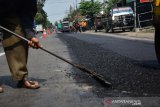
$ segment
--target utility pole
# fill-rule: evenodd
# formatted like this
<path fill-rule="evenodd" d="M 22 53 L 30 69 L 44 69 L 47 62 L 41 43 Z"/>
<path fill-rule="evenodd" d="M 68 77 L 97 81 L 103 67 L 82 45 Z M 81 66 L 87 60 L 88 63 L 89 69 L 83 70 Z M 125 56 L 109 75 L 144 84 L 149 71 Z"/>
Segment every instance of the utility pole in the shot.
<path fill-rule="evenodd" d="M 77 0 L 76 1 L 76 10 L 77 8 Z"/>
<path fill-rule="evenodd" d="M 77 8 L 77 0 L 76 1 L 76 12 L 77 22 L 78 20 L 78 14 L 77 11 L 78 13 Z"/>
<path fill-rule="evenodd" d="M 105 12 L 105 4 L 106 4 L 105 0 L 103 0 L 103 15 Z"/>
<path fill-rule="evenodd" d="M 137 20 L 136 22 L 137 18 L 137 7 L 136 0 L 134 0 L 134 28 L 136 33 L 137 31 Z"/>

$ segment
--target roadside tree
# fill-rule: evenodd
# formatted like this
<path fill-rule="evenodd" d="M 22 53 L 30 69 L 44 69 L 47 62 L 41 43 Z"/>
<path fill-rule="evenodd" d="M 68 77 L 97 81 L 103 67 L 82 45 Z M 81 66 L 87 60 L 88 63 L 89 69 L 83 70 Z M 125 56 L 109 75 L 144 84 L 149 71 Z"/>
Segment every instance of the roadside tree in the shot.
<path fill-rule="evenodd" d="M 109 12 L 111 9 L 112 8 L 116 6 L 117 4 L 118 3 L 122 0 L 109 0 L 105 3 L 107 3 L 105 7 L 105 13 L 109 13 Z"/>
<path fill-rule="evenodd" d="M 94 26 L 94 14 L 100 13 L 102 7 L 101 6 L 100 2 L 98 1 L 94 2 L 90 1 L 83 1 L 81 2 L 80 3 L 79 7 L 80 13 L 84 16 L 89 16 L 91 19 L 91 24 L 89 25 Z"/>
<path fill-rule="evenodd" d="M 100 2 L 96 1 L 96 2 L 87 1 L 84 1 L 80 2 L 79 8 L 82 15 L 92 15 L 100 12 L 101 8 L 101 6 Z"/>

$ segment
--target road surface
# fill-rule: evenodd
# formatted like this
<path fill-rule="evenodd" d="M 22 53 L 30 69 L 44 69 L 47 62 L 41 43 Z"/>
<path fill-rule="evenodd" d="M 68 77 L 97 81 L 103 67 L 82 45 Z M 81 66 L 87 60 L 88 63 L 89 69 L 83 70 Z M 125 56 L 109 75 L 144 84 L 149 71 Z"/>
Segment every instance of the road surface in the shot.
<path fill-rule="evenodd" d="M 90 69 L 94 70 L 98 73 L 102 75 L 109 81 L 114 85 L 111 87 L 105 87 L 95 80 L 89 75 L 54 57 L 40 50 L 36 50 L 30 49 L 29 60 L 28 64 L 29 70 L 29 76 L 31 79 L 39 81 L 41 85 L 41 88 L 37 90 L 21 89 L 16 89 L 16 82 L 12 81 L 5 57 L 4 55 L 1 55 L 0 60 L 0 83 L 2 83 L 5 90 L 5 92 L 0 95 L 0 106 L 5 107 L 38 107 L 36 106 L 45 107 L 106 107 L 114 105 L 115 97 L 120 100 L 139 102 L 134 104 L 138 106 L 150 107 L 151 106 L 159 107 L 160 85 L 160 68 L 157 62 L 155 57 L 153 41 L 151 40 L 137 40 L 129 38 L 125 39 L 120 37 L 114 37 L 105 35 L 96 35 L 80 33 L 61 33 L 55 34 L 55 33 L 45 38 L 39 38 L 43 47 L 71 61 L 82 65 Z M 120 102 L 116 107 L 123 106 L 124 103 Z M 130 107 L 131 103 L 125 103 Z M 1 49 L 2 53 L 4 51 Z"/>

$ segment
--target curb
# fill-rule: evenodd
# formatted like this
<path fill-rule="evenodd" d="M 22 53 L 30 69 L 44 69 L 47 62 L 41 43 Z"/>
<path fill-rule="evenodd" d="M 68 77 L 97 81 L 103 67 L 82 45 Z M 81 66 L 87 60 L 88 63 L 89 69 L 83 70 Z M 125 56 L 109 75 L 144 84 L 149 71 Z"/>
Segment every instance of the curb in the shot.
<path fill-rule="evenodd" d="M 154 41 L 154 33 L 150 33 L 136 32 L 124 32 L 112 33 L 98 32 L 91 31 L 87 31 L 82 33 L 89 34 L 99 35 L 106 36 L 115 37 L 127 39 L 134 39 L 141 40 Z"/>

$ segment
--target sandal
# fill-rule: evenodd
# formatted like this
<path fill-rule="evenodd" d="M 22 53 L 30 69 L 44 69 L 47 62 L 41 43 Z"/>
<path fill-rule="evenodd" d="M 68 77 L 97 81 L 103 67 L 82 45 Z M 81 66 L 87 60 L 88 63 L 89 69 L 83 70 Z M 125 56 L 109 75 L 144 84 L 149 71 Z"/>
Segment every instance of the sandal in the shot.
<path fill-rule="evenodd" d="M 3 93 L 4 92 L 2 87 L 0 85 L 0 93 Z"/>
<path fill-rule="evenodd" d="M 24 80 L 26 79 L 19 81 L 17 85 L 18 88 L 25 88 L 32 89 L 36 89 L 40 88 L 40 84 L 39 86 L 38 82 L 34 81 Z"/>

